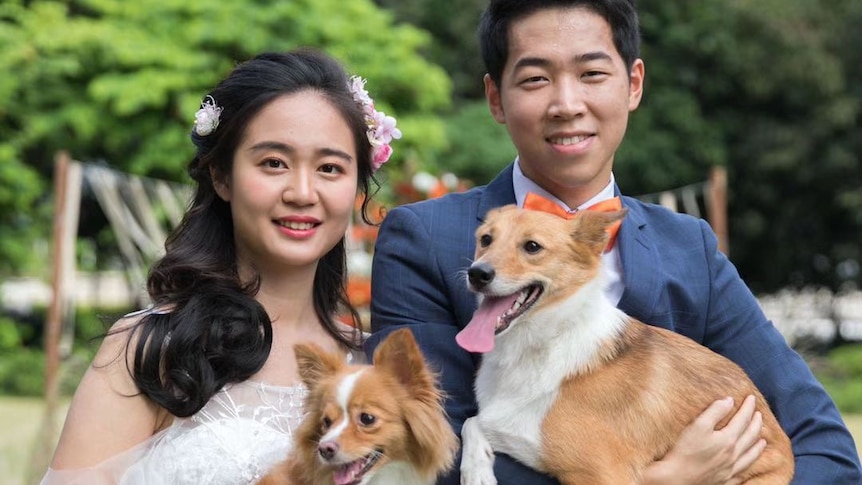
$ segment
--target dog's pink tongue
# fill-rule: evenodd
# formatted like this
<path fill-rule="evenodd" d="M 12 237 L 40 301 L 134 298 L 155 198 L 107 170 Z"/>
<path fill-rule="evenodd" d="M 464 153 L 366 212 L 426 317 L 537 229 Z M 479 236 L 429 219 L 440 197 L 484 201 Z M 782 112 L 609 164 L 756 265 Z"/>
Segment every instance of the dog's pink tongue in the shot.
<path fill-rule="evenodd" d="M 485 353 L 491 351 L 494 346 L 495 329 L 498 318 L 512 306 L 518 295 L 517 293 L 509 296 L 497 298 L 491 297 L 485 297 L 479 307 L 475 312 L 471 320 L 463 330 L 456 335 L 456 342 L 467 351 L 478 353 Z"/>
<path fill-rule="evenodd" d="M 334 485 L 346 485 L 354 482 L 356 478 L 356 474 L 361 470 L 363 464 L 359 461 L 355 461 L 345 465 L 341 466 L 336 469 L 333 475 L 333 479 Z"/>

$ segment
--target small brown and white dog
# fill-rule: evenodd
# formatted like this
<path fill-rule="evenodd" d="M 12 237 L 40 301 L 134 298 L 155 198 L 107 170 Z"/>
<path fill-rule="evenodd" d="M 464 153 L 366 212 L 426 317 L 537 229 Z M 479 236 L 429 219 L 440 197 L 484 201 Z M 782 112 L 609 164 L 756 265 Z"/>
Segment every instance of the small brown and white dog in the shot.
<path fill-rule="evenodd" d="M 348 365 L 342 355 L 329 353 L 314 344 L 298 344 L 294 348 L 302 381 L 309 390 L 304 406 L 306 416 L 295 433 L 294 447 L 288 458 L 279 464 L 260 481 L 257 485 L 370 485 L 433 484 L 439 474 L 451 468 L 458 443 L 444 412 L 435 374 L 429 370 L 409 328 L 393 331 L 374 352 L 373 365 Z"/>
<path fill-rule="evenodd" d="M 462 485 L 494 485 L 493 452 L 507 453 L 527 465 L 556 477 L 562 484 L 611 485 L 638 483 L 645 467 L 671 450 L 682 430 L 714 401 L 731 395 L 737 410 L 747 395 L 754 394 L 763 419 L 762 436 L 768 442 L 762 454 L 740 477 L 748 484 L 788 484 L 793 476 L 794 462 L 790 442 L 754 384 L 737 364 L 681 335 L 637 321 L 617 309 L 603 294 L 601 255 L 609 239 L 604 229 L 625 216 L 626 209 L 614 212 L 585 212 L 570 220 L 547 213 L 509 206 L 491 211 L 477 231 L 476 257 L 468 272 L 469 288 L 479 295 L 480 305 L 470 323 L 456 338 L 464 349 L 484 353 L 475 384 L 479 413 L 466 421 L 462 429 Z"/>

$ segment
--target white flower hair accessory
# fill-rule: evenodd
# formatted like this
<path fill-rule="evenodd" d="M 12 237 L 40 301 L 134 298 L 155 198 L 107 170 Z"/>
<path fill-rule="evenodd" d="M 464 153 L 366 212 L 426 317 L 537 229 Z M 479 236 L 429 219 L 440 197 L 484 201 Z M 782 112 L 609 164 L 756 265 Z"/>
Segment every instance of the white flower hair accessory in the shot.
<path fill-rule="evenodd" d="M 373 100 L 365 89 L 366 80 L 358 76 L 352 76 L 348 82 L 348 88 L 352 94 L 354 99 L 362 108 L 368 129 L 367 133 L 368 139 L 372 146 L 372 163 L 374 171 L 378 170 L 382 165 L 388 161 L 392 153 L 390 144 L 393 139 L 400 139 L 402 135 L 401 131 L 397 128 L 395 118 L 388 116 L 383 112 L 375 110 Z"/>
<path fill-rule="evenodd" d="M 220 115 L 223 109 L 216 104 L 215 100 L 211 95 L 207 95 L 201 104 L 201 108 L 195 113 L 194 132 L 201 136 L 206 136 L 213 133 L 219 124 L 220 119 Z"/>

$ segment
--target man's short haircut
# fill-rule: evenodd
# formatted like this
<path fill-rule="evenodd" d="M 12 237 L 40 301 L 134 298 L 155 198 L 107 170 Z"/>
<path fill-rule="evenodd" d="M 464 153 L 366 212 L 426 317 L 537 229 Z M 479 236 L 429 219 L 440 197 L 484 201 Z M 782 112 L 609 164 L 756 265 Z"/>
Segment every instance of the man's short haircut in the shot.
<path fill-rule="evenodd" d="M 584 8 L 597 14 L 607 21 L 611 29 L 614 44 L 629 72 L 635 60 L 640 57 L 640 37 L 638 17 L 634 0 L 491 0 L 481 17 L 477 32 L 481 54 L 487 71 L 493 81 L 499 86 L 509 52 L 509 34 L 512 23 L 543 9 L 562 8 Z"/>

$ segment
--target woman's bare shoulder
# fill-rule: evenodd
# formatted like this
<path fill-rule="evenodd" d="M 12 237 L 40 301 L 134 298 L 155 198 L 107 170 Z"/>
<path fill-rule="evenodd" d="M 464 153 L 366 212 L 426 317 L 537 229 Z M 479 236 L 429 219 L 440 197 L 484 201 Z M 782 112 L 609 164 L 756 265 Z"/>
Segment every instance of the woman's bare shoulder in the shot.
<path fill-rule="evenodd" d="M 82 377 L 71 403 L 52 464 L 55 469 L 81 468 L 95 465 L 140 443 L 154 434 L 163 424 L 166 412 L 140 392 L 132 376 L 137 335 L 136 329 L 145 316 L 141 314 L 119 318 L 111 327 L 105 336 L 90 366 Z"/>

